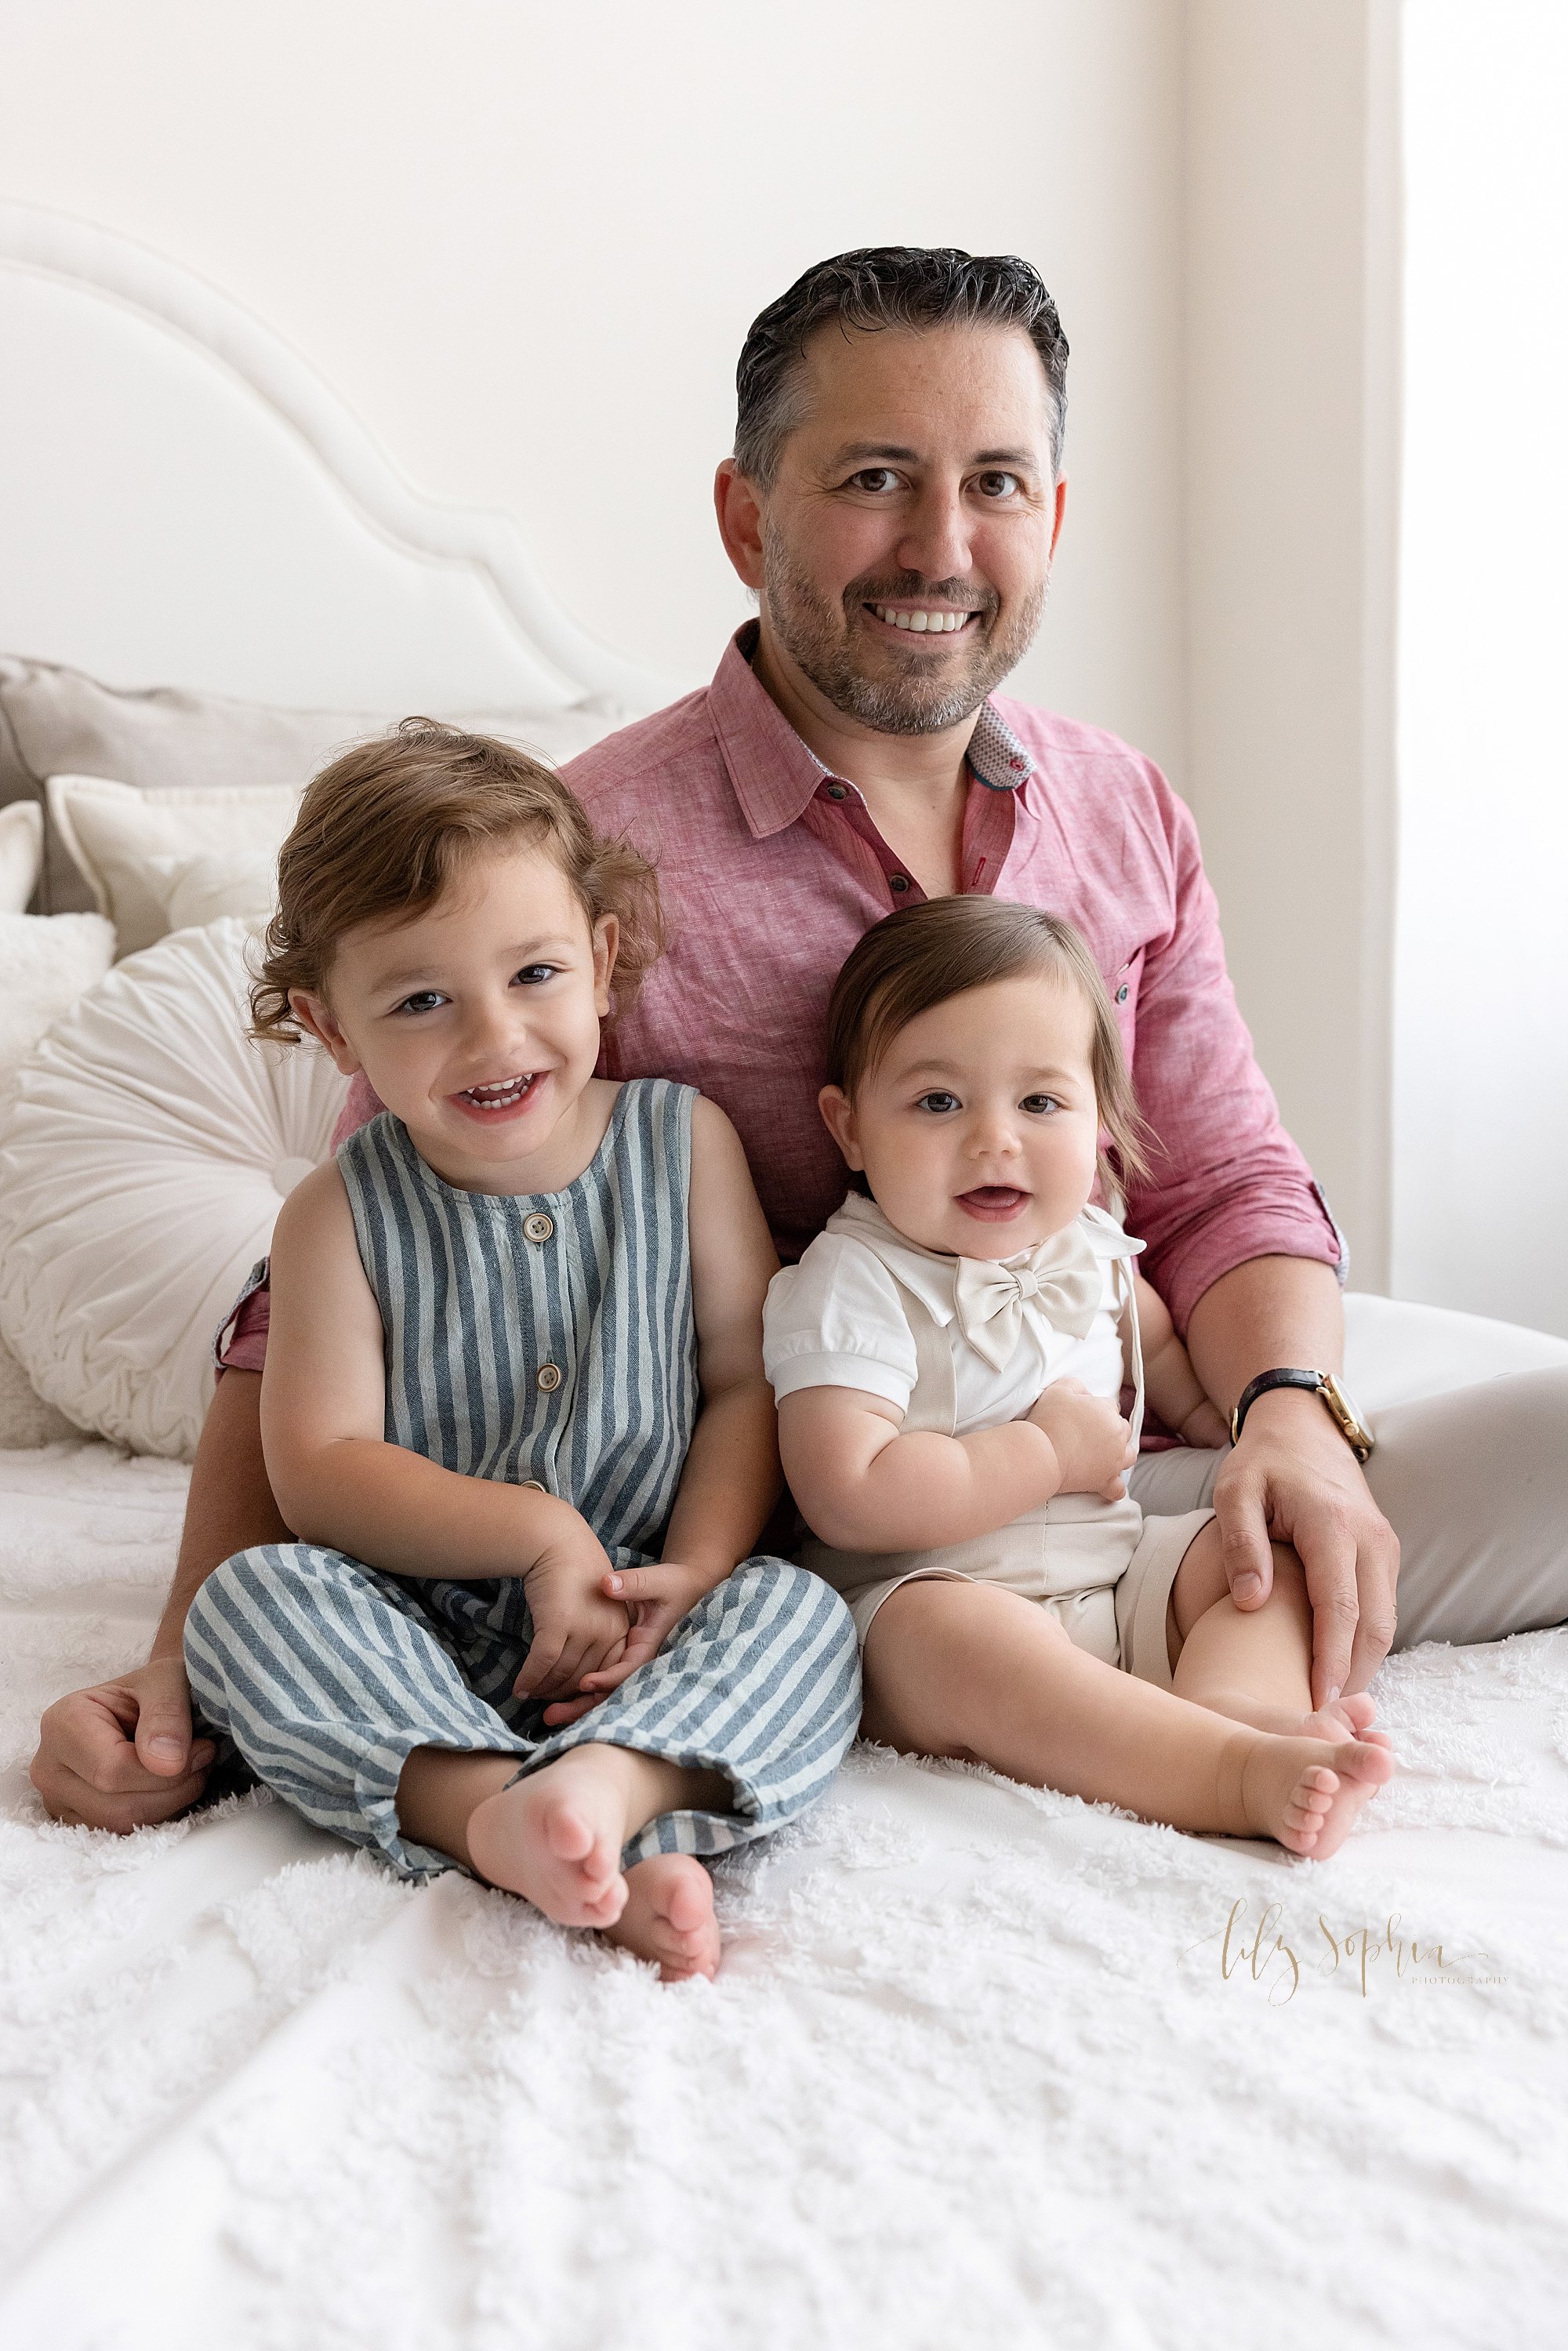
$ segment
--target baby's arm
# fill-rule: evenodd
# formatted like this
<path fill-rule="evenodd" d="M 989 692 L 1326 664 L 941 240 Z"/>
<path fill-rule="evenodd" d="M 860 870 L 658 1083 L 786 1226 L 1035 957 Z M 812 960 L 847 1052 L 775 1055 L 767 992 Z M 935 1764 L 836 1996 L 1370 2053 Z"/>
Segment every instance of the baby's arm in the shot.
<path fill-rule="evenodd" d="M 268 1476 L 284 1519 L 301 1540 L 337 1549 L 387 1573 L 411 1577 L 524 1577 L 536 1634 L 522 1679 L 530 1692 L 549 1698 L 575 1687 L 582 1673 L 617 1653 L 627 1631 L 626 1612 L 600 1591 L 607 1556 L 579 1513 L 556 1497 L 499 1481 L 460 1475 L 384 1439 L 385 1381 L 382 1317 L 361 1263 L 347 1195 L 335 1165 L 319 1167 L 293 1192 L 279 1216 L 272 1250 L 270 1335 L 261 1395 L 261 1431 Z"/>
<path fill-rule="evenodd" d="M 1164 1301 L 1134 1268 L 1134 1278 L 1144 1356 L 1145 1388 L 1148 1403 L 1166 1426 L 1197 1447 L 1218 1447 L 1228 1442 L 1228 1431 L 1222 1415 L 1204 1392 Z"/>
<path fill-rule="evenodd" d="M 570 1721 L 656 1653 L 681 1617 L 748 1555 L 781 1490 L 776 1415 L 762 1358 L 762 1308 L 778 1260 L 738 1136 L 725 1113 L 703 1097 L 694 1106 L 689 1212 L 692 1282 L 701 1405 L 657 1567 L 607 1573 L 601 1588 L 629 1606 L 632 1622 L 623 1653 L 615 1664 L 582 1677 L 583 1702 L 551 1710 L 551 1723 Z"/>
<path fill-rule="evenodd" d="M 872 1552 L 943 1547 L 995 1531 L 1060 1492 L 1097 1491 L 1117 1479 L 1128 1456 L 1128 1429 L 1113 1401 L 1092 1396 L 1076 1381 L 1061 1381 L 1047 1389 L 1030 1416 L 961 1437 L 925 1432 L 900 1434 L 900 1407 L 869 1392 L 830 1386 L 809 1387 L 786 1395 L 779 1404 L 779 1433 L 785 1473 L 804 1517 L 821 1539 L 839 1550 Z M 1036 1418 L 1050 1399 L 1051 1434 Z"/>

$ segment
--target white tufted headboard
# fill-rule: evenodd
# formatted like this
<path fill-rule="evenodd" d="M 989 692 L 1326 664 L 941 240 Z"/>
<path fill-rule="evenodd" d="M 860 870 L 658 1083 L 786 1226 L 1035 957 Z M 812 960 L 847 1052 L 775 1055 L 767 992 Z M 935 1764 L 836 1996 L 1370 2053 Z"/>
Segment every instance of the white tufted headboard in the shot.
<path fill-rule="evenodd" d="M 305 360 L 250 314 L 195 276 L 120 235 L 47 209 L 0 202 L 0 651 L 73 664 L 113 684 L 171 684 L 295 706 L 547 710 L 602 695 L 631 713 L 652 709 L 695 682 L 654 672 L 595 643 L 552 601 L 510 517 L 427 501 L 404 484 L 349 409 Z"/>

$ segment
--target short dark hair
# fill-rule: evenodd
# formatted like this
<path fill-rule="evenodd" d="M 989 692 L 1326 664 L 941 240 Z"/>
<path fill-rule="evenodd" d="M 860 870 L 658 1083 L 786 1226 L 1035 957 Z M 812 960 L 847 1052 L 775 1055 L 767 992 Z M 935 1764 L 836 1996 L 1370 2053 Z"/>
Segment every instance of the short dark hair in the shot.
<path fill-rule="evenodd" d="M 924 329 L 956 324 L 1017 328 L 1029 334 L 1044 369 L 1052 406 L 1051 458 L 1053 471 L 1060 469 L 1065 420 L 1068 345 L 1051 297 L 1033 266 L 1014 256 L 975 256 L 956 248 L 890 247 L 861 248 L 818 263 L 758 315 L 748 330 L 737 368 L 737 418 L 734 455 L 742 474 L 766 489 L 773 482 L 784 440 L 802 419 L 790 395 L 797 388 L 804 344 L 821 327 L 834 322 L 852 329 Z"/>
<path fill-rule="evenodd" d="M 1139 1113 L 1110 994 L 1085 939 L 1071 922 L 1039 908 L 975 893 L 937 898 L 887 914 L 862 935 L 837 975 L 828 1013 L 827 1079 L 851 1099 L 883 1059 L 897 1037 L 920 1014 L 976 988 L 1031 973 L 1055 975 L 1080 994 L 1092 1012 L 1091 1065 L 1101 1125 L 1115 1158 L 1101 1154 L 1101 1174 L 1108 1187 L 1147 1174 L 1147 1129 Z"/>

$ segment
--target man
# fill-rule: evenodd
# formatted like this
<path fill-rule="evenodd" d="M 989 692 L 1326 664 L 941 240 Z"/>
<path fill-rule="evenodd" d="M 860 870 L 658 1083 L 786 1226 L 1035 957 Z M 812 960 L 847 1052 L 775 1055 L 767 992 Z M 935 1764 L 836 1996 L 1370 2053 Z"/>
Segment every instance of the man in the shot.
<path fill-rule="evenodd" d="M 1246 1414 L 1234 1450 L 1146 1453 L 1132 1481 L 1145 1510 L 1184 1511 L 1214 1501 L 1237 1604 L 1259 1605 L 1270 1581 L 1270 1534 L 1296 1544 L 1314 1605 L 1313 1703 L 1364 1686 L 1393 1640 L 1402 1537 L 1401 1638 L 1487 1639 L 1568 1615 L 1568 1372 L 1528 1374 L 1384 1415 L 1365 1472 L 1318 1383 L 1341 1361 L 1340 1238 L 1257 1068 L 1235 1005 L 1191 818 L 1151 765 L 1105 734 L 996 696 L 1040 624 L 1062 514 L 1066 342 L 1046 288 L 1021 261 L 892 248 L 844 255 L 810 271 L 757 319 L 739 360 L 737 450 L 718 469 L 716 503 L 727 552 L 760 607 L 726 653 L 712 685 L 580 756 L 566 772 L 602 830 L 627 830 L 657 861 L 675 941 L 611 1044 L 615 1073 L 664 1072 L 698 1083 L 736 1118 L 781 1249 L 795 1253 L 840 1200 L 844 1175 L 816 1112 L 821 1015 L 837 966 L 873 921 L 926 894 L 983 891 L 1051 906 L 1083 929 L 1107 977 L 1156 1149 L 1155 1179 L 1132 1192 L 1127 1213 L 1211 1397 Z M 242 1312 L 198 1453 L 174 1589 L 149 1664 L 116 1682 L 63 1698 L 46 1717 L 33 1778 L 57 1815 L 122 1830 L 171 1816 L 200 1793 L 212 1746 L 193 1740 L 179 1635 L 192 1594 L 218 1561 L 287 1533 L 267 1485 L 257 1431 L 264 1299 Z"/>

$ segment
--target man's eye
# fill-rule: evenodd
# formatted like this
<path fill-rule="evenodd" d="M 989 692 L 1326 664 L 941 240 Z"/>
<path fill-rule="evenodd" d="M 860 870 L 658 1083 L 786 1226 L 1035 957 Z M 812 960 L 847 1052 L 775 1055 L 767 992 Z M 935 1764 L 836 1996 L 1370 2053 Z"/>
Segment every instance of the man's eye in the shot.
<path fill-rule="evenodd" d="M 546 963 L 539 963 L 521 967 L 514 976 L 514 982 L 530 986 L 539 985 L 555 976 L 558 967 Z"/>
<path fill-rule="evenodd" d="M 446 1000 L 439 992 L 433 990 L 415 991 L 393 1008 L 396 1015 L 416 1015 L 432 1010 Z"/>
<path fill-rule="evenodd" d="M 948 1092 L 938 1090 L 927 1093 L 919 1098 L 917 1107 L 934 1115 L 942 1115 L 956 1110 L 959 1105 L 956 1097 Z"/>
<path fill-rule="evenodd" d="M 873 495 L 884 495 L 897 485 L 898 476 L 893 469 L 886 467 L 872 467 L 860 471 L 851 477 L 851 486 Z"/>
<path fill-rule="evenodd" d="M 1024 1097 L 1021 1106 L 1025 1112 L 1033 1114 L 1047 1114 L 1058 1111 L 1061 1106 L 1058 1098 L 1042 1093 Z"/>
<path fill-rule="evenodd" d="M 1020 486 L 1019 476 L 1008 472 L 997 470 L 985 472 L 977 479 L 977 486 L 985 497 L 998 499 L 1013 495 Z"/>

